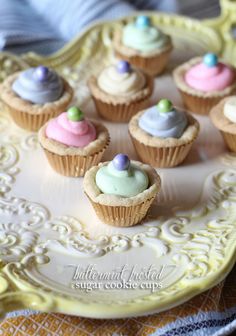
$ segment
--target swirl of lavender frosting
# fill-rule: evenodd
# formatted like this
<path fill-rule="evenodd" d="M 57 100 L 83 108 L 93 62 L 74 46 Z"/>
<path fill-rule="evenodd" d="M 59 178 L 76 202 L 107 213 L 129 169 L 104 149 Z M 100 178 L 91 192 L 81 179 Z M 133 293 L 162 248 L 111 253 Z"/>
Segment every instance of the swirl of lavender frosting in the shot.
<path fill-rule="evenodd" d="M 35 104 L 43 104 L 55 101 L 61 97 L 63 90 L 63 81 L 56 72 L 50 69 L 41 66 L 36 68 L 31 68 L 21 72 L 17 79 L 13 82 L 12 89 L 15 93 L 23 99 L 31 102 Z M 45 72 L 42 75 L 42 70 Z"/>
<path fill-rule="evenodd" d="M 150 135 L 162 138 L 167 138 L 171 137 L 176 138 L 180 138 L 182 135 L 188 123 L 186 115 L 183 111 L 179 111 L 173 107 L 168 113 L 161 113 L 157 106 L 153 106 L 146 110 L 139 120 L 139 127 L 145 131 Z"/>

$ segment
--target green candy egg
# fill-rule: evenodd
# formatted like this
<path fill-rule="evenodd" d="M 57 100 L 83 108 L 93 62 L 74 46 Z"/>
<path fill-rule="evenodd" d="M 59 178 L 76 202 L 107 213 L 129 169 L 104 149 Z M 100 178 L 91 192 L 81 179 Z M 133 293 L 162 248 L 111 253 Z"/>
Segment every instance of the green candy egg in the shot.
<path fill-rule="evenodd" d="M 157 105 L 158 109 L 161 113 L 166 113 L 171 111 L 173 106 L 173 105 L 171 101 L 167 99 L 161 99 Z"/>
<path fill-rule="evenodd" d="M 80 121 L 84 119 L 84 117 L 83 113 L 80 109 L 75 106 L 73 106 L 69 108 L 67 112 L 68 119 L 72 121 Z"/>

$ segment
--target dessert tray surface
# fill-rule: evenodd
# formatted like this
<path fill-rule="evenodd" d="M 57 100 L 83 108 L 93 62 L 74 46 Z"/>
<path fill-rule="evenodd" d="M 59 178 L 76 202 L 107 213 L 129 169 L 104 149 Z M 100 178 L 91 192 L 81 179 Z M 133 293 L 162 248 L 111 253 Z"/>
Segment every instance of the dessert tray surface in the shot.
<path fill-rule="evenodd" d="M 236 217 L 236 157 L 227 151 L 219 133 L 213 126 L 208 117 L 197 117 L 201 125 L 200 135 L 188 157 L 182 165 L 176 168 L 158 170 L 162 180 L 162 190 L 142 224 L 131 228 L 119 228 L 106 225 L 99 221 L 82 190 L 82 178 L 68 178 L 56 174 L 49 165 L 37 140 L 37 135 L 20 129 L 14 124 L 1 105 L 0 113 L 0 315 L 19 308 L 28 308 L 100 318 L 114 318 L 143 315 L 168 309 L 181 303 L 217 284 L 229 273 L 235 261 Z M 56 55 L 45 59 L 37 55 L 29 54 L 19 58 L 6 54 L 1 55 L 4 72 L 12 71 L 31 65 L 42 63 L 55 67 L 69 80 L 76 90 L 76 102 L 83 109 L 88 117 L 98 119 L 86 85 L 87 78 L 113 59 L 110 41 L 113 25 L 109 22 L 97 24 L 89 29 L 70 45 Z M 182 103 L 171 77 L 171 71 L 174 66 L 194 56 L 202 54 L 209 49 L 215 52 L 222 52 L 222 40 L 215 29 L 192 20 L 158 14 L 152 14 L 155 21 L 173 37 L 175 46 L 170 65 L 165 74 L 157 78 L 152 100 L 153 105 L 162 97 L 170 99 L 179 107 Z M 118 152 L 126 152 L 133 160 L 137 158 L 127 131 L 127 124 L 115 124 L 104 122 L 111 135 L 111 142 L 103 160 L 110 160 Z M 117 284 L 122 283 L 120 276 L 127 281 L 120 288 Z M 93 282 L 91 274 L 96 274 L 99 280 Z M 147 272 L 154 277 L 147 279 Z M 119 20 L 115 25 L 122 24 Z M 100 282 L 100 288 L 95 287 Z"/>

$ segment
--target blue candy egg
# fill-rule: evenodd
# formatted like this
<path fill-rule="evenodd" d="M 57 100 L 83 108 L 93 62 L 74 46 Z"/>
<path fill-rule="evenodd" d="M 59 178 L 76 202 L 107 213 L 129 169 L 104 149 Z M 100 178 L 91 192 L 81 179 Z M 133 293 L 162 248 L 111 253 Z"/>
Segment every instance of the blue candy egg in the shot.
<path fill-rule="evenodd" d="M 218 58 L 216 54 L 212 53 L 208 53 L 204 56 L 203 61 L 203 63 L 209 67 L 213 67 L 217 65 L 218 61 Z"/>
<path fill-rule="evenodd" d="M 150 25 L 150 18 L 147 16 L 138 16 L 136 20 L 136 25 L 138 28 L 142 28 L 149 27 Z"/>

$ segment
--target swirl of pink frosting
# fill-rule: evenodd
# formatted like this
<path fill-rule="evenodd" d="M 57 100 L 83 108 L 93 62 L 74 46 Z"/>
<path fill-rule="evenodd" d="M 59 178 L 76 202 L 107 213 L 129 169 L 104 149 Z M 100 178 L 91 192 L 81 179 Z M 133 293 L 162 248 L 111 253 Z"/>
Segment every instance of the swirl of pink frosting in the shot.
<path fill-rule="evenodd" d="M 56 140 L 57 141 L 68 146 L 80 147 L 84 147 L 96 139 L 96 130 L 94 126 L 90 121 L 86 120 L 76 121 L 72 121 L 67 118 L 67 114 L 68 113 L 64 112 L 56 118 L 50 120 L 46 128 L 46 136 L 50 139 Z"/>
<path fill-rule="evenodd" d="M 204 92 L 208 92 L 222 90 L 231 85 L 234 79 L 234 71 L 228 66 L 222 63 L 219 63 L 215 66 L 209 67 L 203 63 L 198 63 L 185 73 L 185 81 L 191 88 L 199 90 Z"/>

